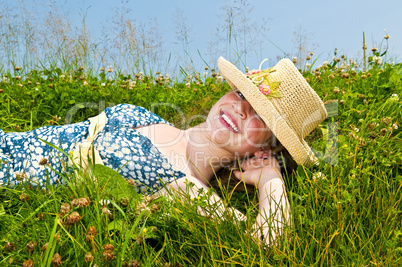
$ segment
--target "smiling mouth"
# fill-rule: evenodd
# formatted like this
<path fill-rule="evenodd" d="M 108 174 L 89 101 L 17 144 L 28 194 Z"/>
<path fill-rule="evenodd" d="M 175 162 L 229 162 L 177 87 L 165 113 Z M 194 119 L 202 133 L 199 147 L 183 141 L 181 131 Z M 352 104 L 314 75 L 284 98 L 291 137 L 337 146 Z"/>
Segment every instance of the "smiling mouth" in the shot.
<path fill-rule="evenodd" d="M 221 115 L 224 121 L 237 133 L 239 133 L 239 130 L 235 124 L 229 119 L 227 115 L 223 113 L 222 115 Z"/>

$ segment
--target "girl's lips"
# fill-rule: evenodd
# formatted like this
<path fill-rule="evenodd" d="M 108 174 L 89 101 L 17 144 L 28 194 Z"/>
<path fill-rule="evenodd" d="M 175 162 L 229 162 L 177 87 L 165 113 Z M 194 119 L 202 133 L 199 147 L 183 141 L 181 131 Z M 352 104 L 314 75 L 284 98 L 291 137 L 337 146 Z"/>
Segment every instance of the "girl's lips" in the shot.
<path fill-rule="evenodd" d="M 237 124 L 230 114 L 227 113 L 221 110 L 219 119 L 222 124 L 232 131 L 236 133 L 241 133 L 241 132 Z M 227 122 L 223 116 L 223 114 L 226 118 L 226 119 L 230 121 L 231 123 L 231 124 Z"/>

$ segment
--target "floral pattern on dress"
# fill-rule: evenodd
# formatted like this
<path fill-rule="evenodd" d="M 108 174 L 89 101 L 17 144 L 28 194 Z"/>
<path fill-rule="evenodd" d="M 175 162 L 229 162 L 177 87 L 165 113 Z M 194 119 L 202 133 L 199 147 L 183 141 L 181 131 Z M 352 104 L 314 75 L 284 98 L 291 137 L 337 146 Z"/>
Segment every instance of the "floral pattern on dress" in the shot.
<path fill-rule="evenodd" d="M 94 146 L 99 152 L 105 166 L 109 167 L 117 171 L 126 179 L 132 179 L 139 185 L 139 189 L 151 190 L 160 188 L 163 183 L 169 183 L 186 175 L 182 172 L 173 168 L 166 156 L 159 151 L 148 138 L 133 128 L 161 123 L 170 124 L 159 116 L 141 107 L 127 104 L 121 104 L 104 110 L 108 120 L 104 128 L 97 136 L 94 141 Z M 52 184 L 59 182 L 63 182 L 58 174 L 63 168 L 60 163 L 68 161 L 64 155 L 38 139 L 38 137 L 61 148 L 67 153 L 74 150 L 76 144 L 84 140 L 88 136 L 89 120 L 86 121 L 74 124 L 59 126 L 47 126 L 23 133 L 5 133 L 0 129 L 0 168 L 0 182 L 14 184 L 18 183 L 16 178 L 18 174 L 24 173 L 26 177 L 42 186 L 48 182 Z M 40 162 L 44 157 L 55 171 L 47 167 L 40 165 Z"/>

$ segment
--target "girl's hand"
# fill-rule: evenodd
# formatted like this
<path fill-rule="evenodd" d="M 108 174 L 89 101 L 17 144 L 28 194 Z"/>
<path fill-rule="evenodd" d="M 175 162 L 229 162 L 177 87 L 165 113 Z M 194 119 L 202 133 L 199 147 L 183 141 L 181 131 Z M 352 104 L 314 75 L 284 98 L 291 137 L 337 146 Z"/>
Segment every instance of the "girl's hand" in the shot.
<path fill-rule="evenodd" d="M 281 178 L 280 167 L 277 160 L 273 156 L 269 151 L 259 151 L 254 154 L 254 157 L 251 157 L 241 163 L 241 171 L 233 171 L 234 175 L 240 180 L 245 182 L 247 184 L 254 185 L 258 187 L 263 185 L 272 179 L 277 178 Z"/>

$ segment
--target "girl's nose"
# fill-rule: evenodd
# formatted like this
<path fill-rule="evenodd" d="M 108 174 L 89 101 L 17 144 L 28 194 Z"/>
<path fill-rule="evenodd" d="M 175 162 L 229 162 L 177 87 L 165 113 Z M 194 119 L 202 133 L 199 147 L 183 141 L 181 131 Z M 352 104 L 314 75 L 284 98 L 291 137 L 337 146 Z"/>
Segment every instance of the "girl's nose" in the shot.
<path fill-rule="evenodd" d="M 235 102 L 233 109 L 234 107 L 235 112 L 241 117 L 242 120 L 247 119 L 247 117 L 251 109 L 251 105 L 247 102 L 249 101 L 241 101 L 236 103 Z"/>

